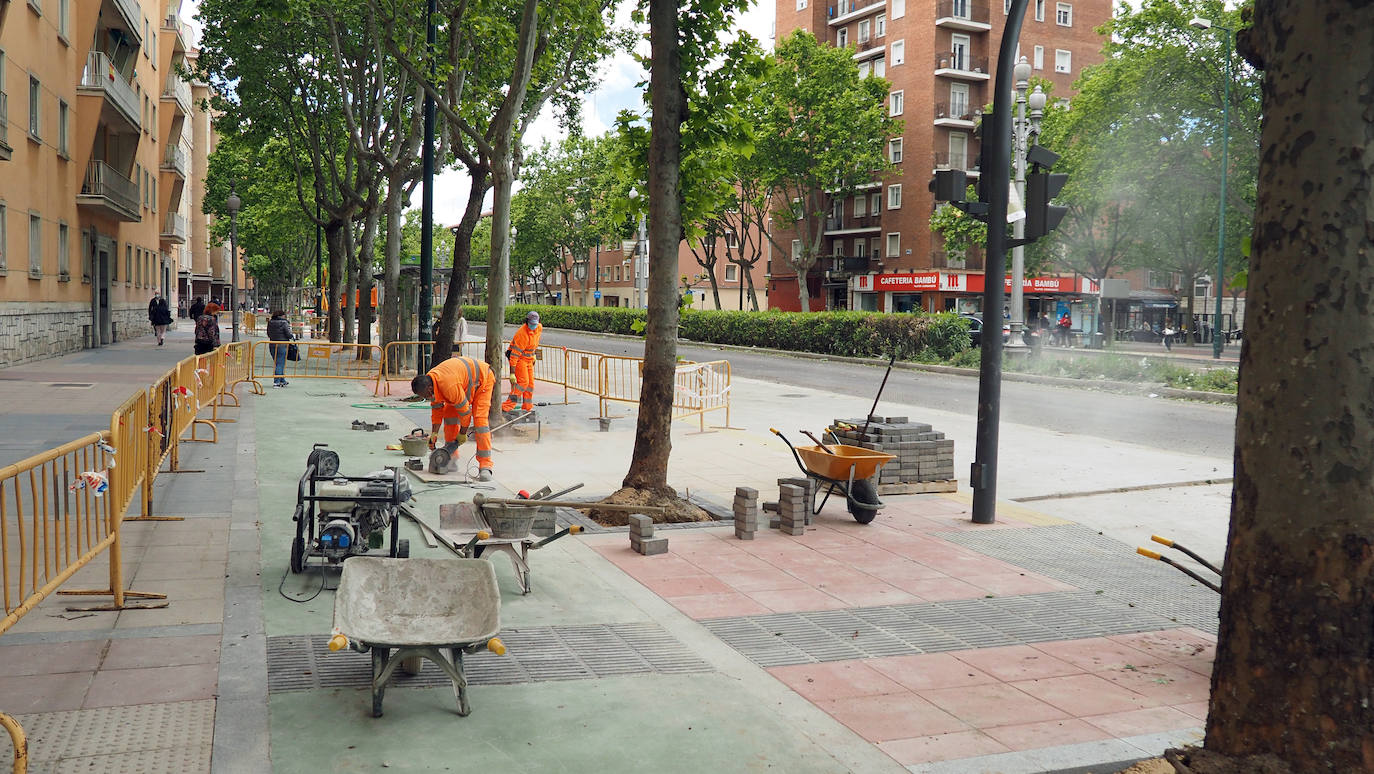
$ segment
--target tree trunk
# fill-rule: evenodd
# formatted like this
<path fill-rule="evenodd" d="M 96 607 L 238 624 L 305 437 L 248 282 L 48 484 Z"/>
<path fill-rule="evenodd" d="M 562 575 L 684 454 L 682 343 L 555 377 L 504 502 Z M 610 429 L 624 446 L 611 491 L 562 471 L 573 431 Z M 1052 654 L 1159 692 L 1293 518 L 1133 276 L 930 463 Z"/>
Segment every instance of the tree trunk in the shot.
<path fill-rule="evenodd" d="M 354 232 L 354 227 L 351 223 L 344 230 L 343 237 L 346 265 L 346 273 L 345 296 L 343 307 L 343 343 L 356 343 L 356 324 L 357 278 L 356 273 L 357 255 L 355 251 L 356 239 Z"/>
<path fill-rule="evenodd" d="M 332 342 L 342 341 L 342 312 L 340 304 L 344 282 L 346 259 L 346 250 L 343 237 L 347 224 L 340 220 L 330 220 L 324 229 L 329 263 L 327 306 L 328 339 Z"/>
<path fill-rule="evenodd" d="M 510 286 L 509 260 L 510 256 L 510 207 L 513 183 L 509 147 L 503 144 L 497 148 L 492 164 L 493 197 L 491 266 L 488 275 L 488 295 L 486 337 L 486 359 L 492 370 L 499 390 L 502 384 L 504 346 L 503 342 L 504 320 Z M 493 399 L 490 410 L 492 426 L 500 424 L 500 402 Z"/>
<path fill-rule="evenodd" d="M 374 247 L 381 211 L 374 203 L 367 216 L 359 249 L 358 264 L 359 291 L 358 330 L 358 344 L 372 344 L 372 326 L 376 312 L 371 300 L 374 283 Z M 370 349 L 359 348 L 358 359 L 367 360 L 370 356 Z"/>
<path fill-rule="evenodd" d="M 713 263 L 707 270 L 712 292 L 714 302 L 716 311 L 722 309 L 719 286 L 717 278 L 715 274 L 715 264 Z"/>
<path fill-rule="evenodd" d="M 1288 762 L 1294 772 L 1374 771 L 1374 506 L 1374 399 L 1370 395 L 1374 358 L 1374 276 L 1367 265 L 1374 248 L 1370 219 L 1374 206 L 1374 138 L 1369 129 L 1374 99 L 1368 85 L 1374 62 L 1368 31 L 1374 28 L 1374 4 L 1344 0 L 1261 0 L 1240 43 L 1248 59 L 1264 68 L 1262 141 L 1237 418 L 1234 494 L 1206 748 L 1230 756 L 1265 752 Z"/>
<path fill-rule="evenodd" d="M 807 276 L 810 266 L 805 268 L 797 267 L 798 294 L 800 305 L 800 311 L 807 312 L 811 311 L 809 305 L 810 300 Z"/>
<path fill-rule="evenodd" d="M 643 371 L 634 448 L 630 468 L 622 483 L 624 487 L 674 494 L 666 482 L 671 445 L 671 423 L 679 313 L 676 288 L 678 247 L 682 231 L 679 182 L 684 95 L 681 82 L 681 61 L 678 34 L 677 3 L 672 0 L 649 0 L 649 13 L 652 63 L 650 85 L 652 115 L 648 167 L 648 227 L 649 271 Z"/>
<path fill-rule="evenodd" d="M 479 164 L 468 168 L 470 187 L 467 203 L 463 216 L 454 233 L 453 262 L 450 273 L 450 279 L 440 319 L 439 331 L 434 338 L 434 365 L 448 358 L 452 353 L 453 339 L 457 325 L 457 316 L 466 288 L 471 261 L 471 239 L 481 216 L 485 194 L 488 188 L 489 167 Z"/>
<path fill-rule="evenodd" d="M 380 332 L 384 351 L 387 344 L 396 341 L 406 340 L 400 329 L 399 283 L 402 216 L 404 193 L 403 175 L 393 171 L 388 180 L 385 206 L 387 227 L 384 262 L 383 295 Z"/>
<path fill-rule="evenodd" d="M 749 265 L 740 267 L 746 279 L 751 310 L 755 312 L 760 311 L 760 308 L 752 275 L 753 264 L 751 262 Z"/>

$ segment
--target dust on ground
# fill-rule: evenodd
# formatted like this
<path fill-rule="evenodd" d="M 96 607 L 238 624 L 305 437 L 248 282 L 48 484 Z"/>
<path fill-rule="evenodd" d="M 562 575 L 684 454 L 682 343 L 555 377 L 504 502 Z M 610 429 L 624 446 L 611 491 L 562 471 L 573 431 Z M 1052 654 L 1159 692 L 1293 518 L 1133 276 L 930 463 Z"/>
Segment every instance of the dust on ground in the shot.
<path fill-rule="evenodd" d="M 610 504 L 640 506 L 656 506 L 667 508 L 664 512 L 644 514 L 651 516 L 656 523 L 672 523 L 714 521 L 714 517 L 699 507 L 682 498 L 671 490 L 661 491 L 627 488 L 623 488 L 598 502 Z M 586 509 L 581 509 L 587 516 L 601 525 L 610 527 L 627 525 L 632 511 L 608 510 L 596 509 L 594 504 Z"/>

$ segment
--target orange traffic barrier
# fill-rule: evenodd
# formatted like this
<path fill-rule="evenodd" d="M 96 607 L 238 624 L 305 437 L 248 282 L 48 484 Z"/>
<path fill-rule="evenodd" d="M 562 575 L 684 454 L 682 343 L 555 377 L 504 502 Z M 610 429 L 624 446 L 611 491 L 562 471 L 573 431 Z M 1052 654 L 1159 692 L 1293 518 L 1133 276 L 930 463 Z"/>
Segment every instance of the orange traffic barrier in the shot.
<path fill-rule="evenodd" d="M 376 382 L 380 377 L 384 360 L 382 346 L 375 344 L 313 342 L 296 342 L 300 359 L 284 361 L 283 379 L 341 379 Z M 261 391 L 261 380 L 275 376 L 275 361 L 270 347 L 274 344 L 285 346 L 286 342 L 255 341 L 251 343 L 251 380 Z"/>

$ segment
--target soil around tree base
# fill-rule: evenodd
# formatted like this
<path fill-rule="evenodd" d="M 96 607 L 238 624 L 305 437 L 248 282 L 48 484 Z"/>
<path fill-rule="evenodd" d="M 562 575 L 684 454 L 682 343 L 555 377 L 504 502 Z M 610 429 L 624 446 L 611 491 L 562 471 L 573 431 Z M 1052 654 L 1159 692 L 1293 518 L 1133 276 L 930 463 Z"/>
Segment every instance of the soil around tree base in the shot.
<path fill-rule="evenodd" d="M 667 508 L 665 512 L 648 514 L 658 523 L 673 523 L 715 521 L 713 517 L 704 510 L 682 498 L 671 488 L 660 490 L 640 489 L 625 487 L 599 502 L 610 504 L 626 505 L 657 506 Z M 598 510 L 593 503 L 584 513 L 599 524 L 610 527 L 627 525 L 632 512 L 617 510 Z"/>
<path fill-rule="evenodd" d="M 1179 774 L 1301 774 L 1292 769 L 1290 765 L 1274 756 L 1269 754 L 1238 757 L 1232 757 L 1198 747 L 1187 747 L 1180 749 L 1170 749 L 1165 752 L 1165 757 L 1172 765 L 1173 770 Z"/>

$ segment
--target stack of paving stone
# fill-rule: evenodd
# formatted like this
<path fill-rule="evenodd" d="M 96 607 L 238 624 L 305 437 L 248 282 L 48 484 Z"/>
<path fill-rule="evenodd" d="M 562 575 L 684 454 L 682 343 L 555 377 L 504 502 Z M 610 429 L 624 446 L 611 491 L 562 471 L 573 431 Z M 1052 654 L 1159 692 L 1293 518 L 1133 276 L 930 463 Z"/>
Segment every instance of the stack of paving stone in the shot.
<path fill-rule="evenodd" d="M 835 435 L 841 443 L 893 454 L 897 459 L 885 464 L 878 475 L 878 494 L 906 494 L 957 491 L 957 483 L 954 479 L 954 441 L 925 423 L 911 422 L 904 416 L 888 417 L 870 416 L 866 432 L 864 419 L 836 419 L 833 426 Z"/>
<path fill-rule="evenodd" d="M 819 482 L 815 479 L 803 476 L 804 477 L 789 477 L 779 478 L 777 482 L 780 488 L 785 485 L 795 485 L 806 489 L 804 497 L 805 506 L 803 510 L 804 522 L 807 526 L 811 524 L 813 511 L 816 499 Z M 777 524 L 769 524 L 774 528 Z"/>
<path fill-rule="evenodd" d="M 792 484 L 784 484 L 780 486 L 779 507 L 779 528 L 785 535 L 800 536 L 805 534 L 805 518 L 808 511 L 806 504 L 807 491 L 804 487 Z"/>
<path fill-rule="evenodd" d="M 748 487 L 737 487 L 733 505 L 733 515 L 735 538 L 743 540 L 753 540 L 758 526 L 759 517 L 758 494 L 756 489 Z"/>
<path fill-rule="evenodd" d="M 654 522 L 650 516 L 632 513 L 629 517 L 630 542 L 634 551 L 647 556 L 667 553 L 669 540 L 665 537 L 654 538 Z"/>

